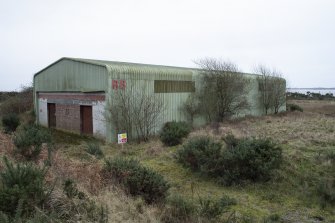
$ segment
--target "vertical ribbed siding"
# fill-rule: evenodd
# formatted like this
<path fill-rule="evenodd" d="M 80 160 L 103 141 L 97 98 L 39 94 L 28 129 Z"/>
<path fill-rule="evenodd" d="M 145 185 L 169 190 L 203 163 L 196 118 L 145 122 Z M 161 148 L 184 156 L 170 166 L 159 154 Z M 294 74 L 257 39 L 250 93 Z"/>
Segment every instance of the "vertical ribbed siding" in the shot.
<path fill-rule="evenodd" d="M 168 121 L 185 121 L 186 118 L 181 109 L 189 95 L 194 93 L 185 92 L 171 93 L 173 92 L 157 93 L 154 92 L 154 81 L 166 81 L 195 82 L 195 91 L 198 92 L 203 85 L 200 74 L 200 70 L 184 68 L 139 64 L 117 62 L 99 61 L 71 58 L 63 58 L 38 73 L 34 78 L 34 87 L 35 92 L 41 91 L 64 92 L 93 91 L 106 91 L 106 109 L 113 109 L 112 105 L 114 100 L 115 90 L 112 89 L 112 80 L 125 80 L 127 85 L 127 90 L 133 90 L 133 97 L 137 98 L 135 93 L 154 95 L 155 98 L 164 102 L 165 106 L 165 110 L 161 116 L 161 118 L 157 124 L 156 133 L 160 130 L 163 124 Z M 257 75 L 246 75 L 250 80 L 250 90 L 247 96 L 251 108 L 241 113 L 242 116 L 247 114 L 256 115 L 262 115 L 264 111 L 260 102 L 260 94 L 258 90 Z M 107 123 L 107 137 L 108 141 L 115 141 L 116 134 L 111 123 Z M 204 117 L 197 117 L 195 122 L 204 123 Z M 38 112 L 37 103 L 35 108 Z M 281 109 L 285 109 L 285 106 Z"/>
<path fill-rule="evenodd" d="M 132 92 L 131 94 L 136 98 L 138 93 L 143 94 L 153 95 L 158 100 L 163 101 L 165 108 L 158 121 L 155 131 L 158 132 L 161 128 L 165 122 L 172 121 L 172 120 L 179 121 L 185 121 L 186 118 L 181 109 L 181 107 L 191 93 L 184 92 L 172 93 L 154 93 L 154 84 L 155 80 L 178 81 L 190 82 L 194 81 L 194 72 L 188 72 L 188 75 L 184 75 L 160 73 L 152 74 L 152 71 L 148 74 L 143 73 L 143 69 L 142 72 L 132 72 L 132 74 L 111 72 L 111 80 L 125 80 L 127 85 L 126 90 Z M 110 93 L 111 97 L 111 100 L 114 100 L 116 91 L 111 89 Z M 112 140 L 115 139 L 116 132 L 112 132 Z"/>
<path fill-rule="evenodd" d="M 73 61 L 64 59 L 44 70 L 35 76 L 35 91 L 65 91 L 107 91 L 107 76 L 108 76 L 106 68 L 102 66 L 92 65 Z"/>

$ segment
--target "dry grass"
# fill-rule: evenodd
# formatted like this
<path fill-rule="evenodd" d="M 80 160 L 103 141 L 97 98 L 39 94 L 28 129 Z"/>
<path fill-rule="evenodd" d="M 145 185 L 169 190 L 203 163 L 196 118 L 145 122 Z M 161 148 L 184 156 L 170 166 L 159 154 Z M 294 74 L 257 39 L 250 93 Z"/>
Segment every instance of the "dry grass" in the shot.
<path fill-rule="evenodd" d="M 126 195 L 123 191 L 116 187 L 112 186 L 103 190 L 102 190 L 100 194 L 96 198 L 97 201 L 107 206 L 109 213 L 109 222 L 113 222 L 124 223 L 122 222 L 131 223 L 140 223 L 144 222 L 151 223 L 155 223 L 160 222 L 159 217 L 159 207 L 146 205 L 142 199 L 138 198 L 132 198 Z"/>
<path fill-rule="evenodd" d="M 323 100 L 318 101 L 312 100 L 291 100 L 287 103 L 296 104 L 303 108 L 305 112 L 310 112 L 315 113 L 328 115 L 334 117 L 335 117 L 335 101 L 330 101 L 326 100 L 322 101 Z"/>
<path fill-rule="evenodd" d="M 221 196 L 227 194 L 236 199 L 238 204 L 232 208 L 240 215 L 247 215 L 255 217 L 257 221 L 273 213 L 278 213 L 289 222 L 312 222 L 313 216 L 320 215 L 327 219 L 323 222 L 331 222 L 335 220 L 335 212 L 331 210 L 320 210 L 315 201 L 311 189 L 321 175 L 327 174 L 329 163 L 324 157 L 323 152 L 335 149 L 335 117 L 330 115 L 335 113 L 335 102 L 293 101 L 304 108 L 304 112 L 285 113 L 281 115 L 272 115 L 261 117 L 251 117 L 210 126 L 192 132 L 189 137 L 196 137 L 200 135 L 208 135 L 219 140 L 226 135 L 231 133 L 240 138 L 245 137 L 271 137 L 284 147 L 285 164 L 278 172 L 274 180 L 263 184 L 253 184 L 242 187 L 223 187 L 212 180 L 201 177 L 184 168 L 175 161 L 175 154 L 178 147 L 164 147 L 160 141 L 156 139 L 147 143 L 135 144 L 126 144 L 122 150 L 116 143 L 102 146 L 104 152 L 107 158 L 116 155 L 133 157 L 140 160 L 143 164 L 154 169 L 163 175 L 171 184 L 170 194 L 176 193 L 186 197 L 194 197 L 194 190 L 197 196 Z M 129 197 L 121 190 L 113 186 L 105 187 L 101 174 L 102 161 L 86 153 L 84 149 L 87 139 L 77 136 L 73 137 L 64 133 L 57 132 L 56 150 L 52 157 L 52 165 L 49 170 L 48 180 L 50 183 L 57 179 L 55 199 L 61 199 L 61 184 L 65 179 L 70 178 L 76 182 L 80 190 L 86 192 L 90 199 L 94 200 L 99 205 L 106 206 L 109 216 L 109 222 L 160 222 L 162 207 L 150 206 L 146 205 L 142 199 Z M 14 147 L 11 136 L 0 133 L 0 156 L 6 155 L 12 158 Z M 47 156 L 46 149 L 41 154 L 38 163 L 42 165 Z"/>
<path fill-rule="evenodd" d="M 237 138 L 248 137 L 266 137 L 271 138 L 282 144 L 289 144 L 296 147 L 310 146 L 315 144 L 320 145 L 335 145 L 335 119 L 325 115 L 316 113 L 306 112 L 294 112 L 292 113 L 288 113 L 283 116 L 277 116 L 271 115 L 259 118 L 244 119 L 230 123 L 225 123 L 220 125 L 218 133 L 215 129 L 208 127 L 198 130 L 192 133 L 191 136 L 205 135 L 209 135 L 215 138 L 221 138 L 230 133 L 234 134 Z"/>
<path fill-rule="evenodd" d="M 62 143 L 61 147 L 52 153 L 51 167 L 49 169 L 46 180 L 51 185 L 56 184 L 49 204 L 57 207 L 60 215 L 64 215 L 72 213 L 78 213 L 79 217 L 83 218 L 81 222 L 85 222 L 85 213 L 81 210 L 71 210 L 77 207 L 75 203 L 81 202 L 66 198 L 62 190 L 63 182 L 67 179 L 72 179 L 76 183 L 79 190 L 84 192 L 91 200 L 95 201 L 98 206 L 106 207 L 108 214 L 108 222 L 126 222 L 130 223 L 141 222 L 159 222 L 159 207 L 151 206 L 146 205 L 144 201 L 138 198 L 133 198 L 126 195 L 121 189 L 114 187 L 106 187 L 100 175 L 102 166 L 102 162 L 87 154 L 81 146 L 76 146 L 64 148 Z M 0 132 L 0 171 L 3 167 L 3 161 L 2 157 L 6 155 L 11 160 L 19 161 L 20 157 L 14 156 L 14 146 L 12 140 L 12 136 Z M 39 157 L 35 163 L 42 166 L 47 158 L 48 153 L 45 145 Z M 151 155 L 155 156 L 160 153 L 154 145 L 152 145 Z M 79 157 L 87 156 L 88 159 L 83 160 Z M 68 150 L 73 150 L 73 153 L 64 152 Z"/>
<path fill-rule="evenodd" d="M 103 186 L 102 181 L 100 174 L 101 170 L 101 165 L 97 162 L 84 162 L 72 159 L 65 158 L 60 154 L 62 153 L 58 151 L 53 154 L 52 162 L 50 170 L 51 176 L 49 176 L 53 179 L 59 179 L 63 181 L 67 179 L 73 179 L 79 185 L 92 194 L 97 195 Z"/>

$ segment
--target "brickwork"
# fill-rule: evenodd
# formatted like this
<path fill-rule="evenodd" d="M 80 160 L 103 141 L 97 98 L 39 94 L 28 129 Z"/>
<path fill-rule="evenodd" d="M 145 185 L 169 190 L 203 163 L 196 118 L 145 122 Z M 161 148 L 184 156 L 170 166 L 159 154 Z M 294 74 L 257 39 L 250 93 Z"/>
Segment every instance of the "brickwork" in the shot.
<path fill-rule="evenodd" d="M 105 95 L 103 94 L 92 94 L 86 93 L 88 94 L 72 93 L 38 93 L 38 97 L 40 98 L 47 99 L 62 99 L 81 100 L 85 100 L 100 101 L 104 101 L 105 99 Z"/>
<path fill-rule="evenodd" d="M 70 105 L 56 104 L 56 128 L 68 130 L 80 133 L 81 128 L 80 125 L 80 105 Z"/>
<path fill-rule="evenodd" d="M 52 93 L 50 92 L 39 92 L 38 95 L 40 109 L 43 112 L 39 112 L 39 115 L 45 114 L 39 118 L 40 120 L 40 124 L 47 126 L 49 121 L 48 118 L 47 103 L 55 103 L 56 128 L 75 132 L 80 134 L 81 130 L 81 119 L 80 106 L 83 105 L 88 106 L 92 106 L 92 110 L 93 134 L 99 136 L 105 137 L 106 131 L 106 127 L 105 122 L 101 121 L 103 119 L 102 115 L 104 110 L 105 100 L 105 93 L 85 93 L 63 92 Z"/>

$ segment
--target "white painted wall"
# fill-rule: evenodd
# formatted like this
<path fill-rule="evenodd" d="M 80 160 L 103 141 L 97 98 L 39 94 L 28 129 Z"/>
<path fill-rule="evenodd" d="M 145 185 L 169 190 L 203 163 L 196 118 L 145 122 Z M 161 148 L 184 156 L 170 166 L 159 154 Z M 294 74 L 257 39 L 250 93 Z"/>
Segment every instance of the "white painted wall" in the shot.
<path fill-rule="evenodd" d="M 47 103 L 47 99 L 39 98 L 38 101 L 38 109 L 40 109 L 36 112 L 38 112 L 38 118 L 39 124 L 43 126 L 48 127 L 48 118 Z"/>
<path fill-rule="evenodd" d="M 93 133 L 95 136 L 105 138 L 106 136 L 106 122 L 104 117 L 105 109 L 105 102 L 103 101 L 98 101 L 98 102 L 93 104 L 92 106 L 93 126 Z"/>

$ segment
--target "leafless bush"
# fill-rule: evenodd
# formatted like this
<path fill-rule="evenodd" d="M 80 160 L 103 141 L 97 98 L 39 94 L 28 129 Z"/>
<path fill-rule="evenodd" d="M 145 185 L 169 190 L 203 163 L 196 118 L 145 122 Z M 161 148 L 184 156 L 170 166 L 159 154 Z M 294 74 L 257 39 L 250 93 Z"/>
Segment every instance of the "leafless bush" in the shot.
<path fill-rule="evenodd" d="M 199 112 L 199 103 L 198 99 L 194 94 L 190 94 L 184 104 L 182 105 L 181 109 L 183 113 L 187 116 L 188 120 L 188 122 L 192 125 L 195 117 Z"/>
<path fill-rule="evenodd" d="M 271 69 L 263 65 L 259 65 L 255 68 L 255 72 L 259 75 L 257 79 L 259 86 L 260 95 L 260 99 L 265 111 L 265 114 L 268 114 L 269 110 L 273 109 L 274 113 L 278 113 L 281 106 L 285 104 L 286 98 L 286 84 L 285 80 L 281 77 L 281 73 L 275 69 Z"/>
<path fill-rule="evenodd" d="M 155 95 L 146 93 L 145 88 L 140 92 L 131 88 L 128 90 L 120 90 L 115 93 L 112 104 L 109 109 L 108 109 L 111 115 L 110 120 L 115 127 L 117 132 L 127 132 L 129 138 L 132 139 L 136 138 L 141 141 L 148 141 L 150 136 L 154 134 L 154 130 L 161 114 L 165 108 L 164 104 L 160 99 L 155 97 Z"/>
<path fill-rule="evenodd" d="M 203 76 L 203 88 L 199 91 L 200 112 L 207 116 L 208 122 L 216 121 L 220 122 L 229 117 L 237 114 L 241 111 L 246 109 L 250 106 L 247 101 L 247 94 L 250 80 L 243 75 L 239 70 L 237 66 L 233 63 L 211 58 L 205 58 L 207 59 L 202 59 L 196 62 L 202 70 Z"/>

